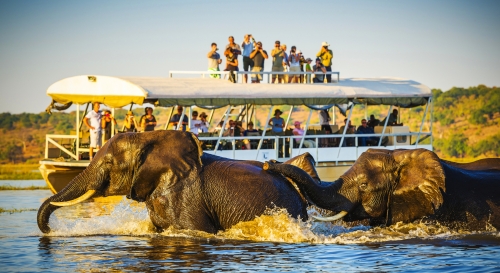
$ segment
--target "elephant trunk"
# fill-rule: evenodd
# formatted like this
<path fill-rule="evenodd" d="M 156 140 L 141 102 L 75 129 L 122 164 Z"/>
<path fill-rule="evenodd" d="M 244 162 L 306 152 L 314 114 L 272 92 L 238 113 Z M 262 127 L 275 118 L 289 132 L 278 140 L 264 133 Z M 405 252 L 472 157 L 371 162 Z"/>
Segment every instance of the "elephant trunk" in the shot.
<path fill-rule="evenodd" d="M 91 175 L 94 171 L 94 168 L 87 168 L 81 173 L 77 176 L 62 190 L 56 194 L 48 198 L 40 207 L 38 211 L 37 218 L 37 223 L 40 230 L 44 233 L 50 233 L 49 221 L 51 214 L 57 209 L 62 206 L 68 205 L 75 204 L 91 197 L 95 192 L 89 184 L 89 177 L 95 178 L 95 173 L 92 177 Z M 71 200 L 75 201 L 71 203 L 66 203 Z M 85 198 L 80 198 L 83 196 Z"/>
<path fill-rule="evenodd" d="M 269 162 L 265 162 L 263 168 L 263 169 L 279 173 L 292 180 L 296 184 L 303 194 L 305 194 L 309 201 L 315 205 L 324 209 L 335 210 L 335 207 L 338 203 L 337 193 L 342 183 L 342 179 L 339 179 L 332 183 L 319 183 L 315 180 L 306 172 L 300 168 L 289 164 L 282 164 Z"/>

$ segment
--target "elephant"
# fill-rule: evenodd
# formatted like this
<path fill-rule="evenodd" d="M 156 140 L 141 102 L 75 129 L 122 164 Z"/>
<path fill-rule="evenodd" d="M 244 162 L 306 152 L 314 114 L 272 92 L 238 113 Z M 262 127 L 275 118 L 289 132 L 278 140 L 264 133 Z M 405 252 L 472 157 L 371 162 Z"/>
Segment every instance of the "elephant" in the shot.
<path fill-rule="evenodd" d="M 500 158 L 485 159 L 466 164 L 460 164 L 442 160 L 434 153 L 426 149 L 398 150 L 370 149 L 361 155 L 349 169 L 335 181 L 331 183 L 322 182 L 317 175 L 311 175 L 296 167 L 275 162 L 266 162 L 263 169 L 280 174 L 293 180 L 311 203 L 323 209 L 329 210 L 337 214 L 329 217 L 316 217 L 322 221 L 330 221 L 342 219 L 347 222 L 368 220 L 370 225 L 389 225 L 399 222 L 409 223 L 416 220 L 437 221 L 449 227 L 472 230 L 488 230 L 491 226 L 500 230 Z"/>
<path fill-rule="evenodd" d="M 233 160 L 209 154 L 203 153 L 200 143 L 194 133 L 162 130 L 150 132 L 117 134 L 100 149 L 87 168 L 78 175 L 62 190 L 44 201 L 38 210 L 37 221 L 40 230 L 44 233 L 50 232 L 49 220 L 53 211 L 62 206 L 70 206 L 84 201 L 92 197 L 123 195 L 138 202 L 145 202 L 151 222 L 159 230 L 169 228 L 197 230 L 212 233 L 227 229 L 241 221 L 249 221 L 265 213 L 268 208 L 285 208 L 290 216 L 307 221 L 307 202 L 294 185 L 282 176 L 264 171 L 262 162 Z M 315 170 L 313 164 L 308 157 L 299 156 L 284 163 L 296 166 L 307 171 Z"/>

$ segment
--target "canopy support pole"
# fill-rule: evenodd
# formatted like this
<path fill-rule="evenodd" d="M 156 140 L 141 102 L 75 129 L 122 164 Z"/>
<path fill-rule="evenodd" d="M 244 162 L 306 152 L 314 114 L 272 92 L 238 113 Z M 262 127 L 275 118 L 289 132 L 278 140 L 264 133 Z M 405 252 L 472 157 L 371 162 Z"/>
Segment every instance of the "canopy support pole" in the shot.
<path fill-rule="evenodd" d="M 75 150 L 76 160 L 79 161 L 80 157 L 78 151 L 79 153 L 79 145 L 80 141 L 79 140 L 80 130 L 80 126 L 77 126 L 76 129 L 76 137 L 74 145 L 75 145 Z M 76 106 L 76 124 L 78 124 L 79 120 L 80 110 L 80 106 L 78 103 Z M 83 122 L 83 119 L 82 120 Z"/>
<path fill-rule="evenodd" d="M 292 105 L 289 111 L 289 112 L 285 125 L 285 131 L 288 127 L 289 121 L 290 121 L 291 115 L 294 109 L 294 105 Z"/>
<path fill-rule="evenodd" d="M 426 107 L 424 113 L 423 118 L 421 122 L 420 128 L 418 133 L 416 142 L 415 144 L 417 149 L 419 143 L 422 130 L 426 117 L 427 113 L 429 109 L 429 101 L 426 105 Z"/>
<path fill-rule="evenodd" d="M 176 128 L 175 129 L 175 130 L 179 130 L 180 127 L 181 129 L 183 125 L 182 122 L 183 124 L 183 119 L 185 115 L 186 109 L 186 107 L 183 107 L 182 113 L 181 113 L 179 121 Z"/>
<path fill-rule="evenodd" d="M 219 146 L 220 141 L 226 126 L 226 124 L 232 109 L 232 107 L 230 104 L 227 109 L 224 117 L 224 121 L 220 131 L 219 134 L 216 145 L 215 146 L 214 155 L 216 154 Z"/>
<path fill-rule="evenodd" d="M 432 132 L 433 118 L 433 102 L 432 97 L 430 97 L 428 103 L 430 102 L 431 104 L 431 108 L 430 112 L 431 110 L 430 117 L 430 131 L 431 135 L 430 138 L 431 148 L 433 151 L 433 136 Z"/>
<path fill-rule="evenodd" d="M 265 124 L 265 126 L 258 145 L 256 157 L 256 160 L 258 160 L 258 158 L 263 141 L 264 138 L 268 127 L 269 126 L 269 122 L 271 115 L 272 112 L 274 108 L 274 106 L 273 104 L 270 108 Z"/>
<path fill-rule="evenodd" d="M 307 134 L 308 125 L 309 125 L 312 114 L 312 109 L 310 109 L 310 110 L 307 121 L 304 127 L 304 134 L 302 136 L 299 147 L 299 155 L 301 152 L 302 146 L 304 141 Z"/>
<path fill-rule="evenodd" d="M 165 130 L 167 130 L 170 123 L 171 119 L 173 115 L 173 113 L 175 106 L 172 106 L 172 108 L 169 115 L 165 126 Z M 174 128 L 175 130 L 175 125 Z"/>
<path fill-rule="evenodd" d="M 381 136 L 380 137 L 378 145 L 380 148 L 382 141 L 382 140 L 384 136 L 385 132 L 389 119 L 389 115 L 390 115 L 392 111 L 393 105 L 390 105 L 388 113 L 386 117 L 384 125 Z"/>
<path fill-rule="evenodd" d="M 215 109 L 212 109 L 210 113 L 209 118 L 207 121 L 208 121 L 209 125 L 208 127 L 210 127 L 210 125 L 212 121 Z"/>
<path fill-rule="evenodd" d="M 341 139 L 340 141 L 339 148 L 337 156 L 337 158 L 337 160 L 340 154 L 344 141 L 345 137 L 348 127 L 349 121 L 350 123 L 352 113 L 354 109 L 354 105 L 353 104 L 349 110 L 349 113 L 346 121 L 345 124 Z M 337 161 L 336 159 L 336 165 L 338 162 L 338 160 Z"/>

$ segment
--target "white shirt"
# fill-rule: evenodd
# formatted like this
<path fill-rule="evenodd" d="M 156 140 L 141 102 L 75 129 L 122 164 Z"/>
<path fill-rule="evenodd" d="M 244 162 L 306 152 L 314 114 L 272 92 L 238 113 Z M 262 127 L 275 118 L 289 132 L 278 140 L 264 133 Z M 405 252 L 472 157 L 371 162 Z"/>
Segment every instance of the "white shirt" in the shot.
<path fill-rule="evenodd" d="M 89 120 L 89 122 L 90 126 L 96 128 L 93 130 L 100 131 L 102 130 L 101 124 L 102 118 L 102 112 L 100 111 L 96 112 L 93 110 L 86 115 L 86 118 L 90 119 Z"/>

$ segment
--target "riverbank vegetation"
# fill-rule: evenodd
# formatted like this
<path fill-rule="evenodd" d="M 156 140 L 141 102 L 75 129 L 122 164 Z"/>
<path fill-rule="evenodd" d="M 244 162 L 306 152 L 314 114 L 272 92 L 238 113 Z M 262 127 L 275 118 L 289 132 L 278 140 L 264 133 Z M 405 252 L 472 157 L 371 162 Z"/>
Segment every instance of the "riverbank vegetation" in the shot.
<path fill-rule="evenodd" d="M 31 209 L 4 209 L 0 207 L 0 213 L 11 213 L 9 214 L 15 213 L 19 213 L 29 211 L 36 211 L 39 209 L 33 209 L 35 208 Z"/>
<path fill-rule="evenodd" d="M 457 161 L 471 161 L 479 158 L 500 156 L 500 89 L 496 87 L 479 86 L 467 88 L 453 88 L 445 92 L 433 89 L 434 107 L 433 124 L 434 150 L 440 157 Z M 75 123 L 76 115 L 74 111 L 69 113 L 55 111 L 51 116 L 45 112 L 37 114 L 29 113 L 16 114 L 0 113 L 0 129 L 2 133 L 0 140 L 0 179 L 41 179 L 41 175 L 37 171 L 38 161 L 44 157 L 45 134 L 67 134 L 75 130 Z M 406 125 L 410 125 L 410 131 L 418 133 L 420 121 L 425 111 L 425 106 L 408 109 L 400 108 L 400 120 Z M 365 115 L 373 114 L 381 120 L 388 114 L 388 106 L 369 106 L 365 111 L 363 106 L 356 106 L 352 116 L 352 124 L 358 126 Z M 164 129 L 171 109 L 157 107 L 153 113 L 158 121 L 157 129 Z M 256 112 L 256 128 L 263 128 L 266 122 L 269 107 L 259 107 Z M 308 116 L 308 109 L 295 109 L 290 122 L 297 120 L 306 121 Z M 117 109 L 114 116 L 118 122 L 117 130 L 121 130 L 127 109 Z M 341 126 L 345 117 L 340 115 L 337 110 L 336 122 Z M 138 120 L 143 113 L 143 108 L 133 109 Z M 216 109 L 215 117 L 221 116 L 226 108 Z M 286 114 L 290 107 L 275 106 Z M 312 123 L 318 122 L 318 116 L 316 112 L 311 119 Z M 211 122 L 215 124 L 219 120 L 215 120 Z M 427 124 L 423 129 L 429 129 Z M 200 111 L 210 112 L 199 108 Z"/>
<path fill-rule="evenodd" d="M 27 187 L 21 187 L 9 185 L 0 185 L 0 191 L 11 190 L 48 190 L 50 189 L 46 186 L 36 186 L 32 185 Z"/>

